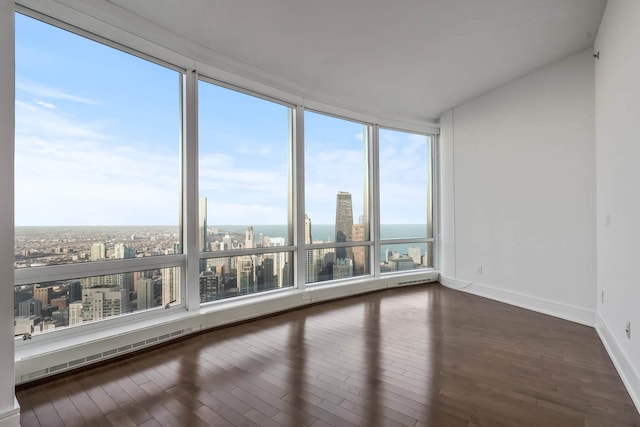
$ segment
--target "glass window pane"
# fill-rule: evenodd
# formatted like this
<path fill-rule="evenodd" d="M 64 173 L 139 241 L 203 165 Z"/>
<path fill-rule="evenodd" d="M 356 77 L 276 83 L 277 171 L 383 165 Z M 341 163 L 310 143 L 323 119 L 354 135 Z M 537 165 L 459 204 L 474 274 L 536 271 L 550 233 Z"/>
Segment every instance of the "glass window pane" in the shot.
<path fill-rule="evenodd" d="M 200 301 L 205 302 L 277 289 L 293 286 L 292 252 L 279 252 L 273 253 L 215 258 L 202 260 L 200 275 Z"/>
<path fill-rule="evenodd" d="M 289 245 L 288 225 L 289 217 L 289 183 L 291 127 L 290 123 L 291 109 L 282 105 L 208 83 L 199 81 L 199 177 L 200 205 L 199 210 L 201 251 L 227 250 L 256 247 L 262 229 L 269 228 L 265 235 L 274 238 L 282 238 Z M 247 227 L 254 227 L 253 233 L 246 234 Z"/>
<path fill-rule="evenodd" d="M 181 267 L 169 267 L 149 270 L 114 274 L 18 286 L 14 288 L 15 335 L 34 334 L 97 321 L 148 309 L 181 303 L 180 291 L 181 287 Z"/>
<path fill-rule="evenodd" d="M 129 257 L 134 250 L 134 257 L 180 251 L 180 162 L 181 118 L 180 106 L 181 74 L 177 72 L 28 17 L 16 13 L 16 124 L 15 185 L 16 261 L 23 267 Z M 129 248 L 117 249 L 121 243 Z M 150 226 L 163 226 L 154 230 Z"/>
<path fill-rule="evenodd" d="M 311 112 L 305 111 L 305 122 L 305 243 L 364 241 L 369 239 L 368 220 L 366 213 L 367 129 L 366 125 Z M 335 262 L 355 262 L 352 248 L 336 248 L 333 252 L 335 256 Z M 312 275 L 316 273 L 306 271 Z"/>
<path fill-rule="evenodd" d="M 305 251 L 305 283 L 311 283 L 362 276 L 370 274 L 369 261 L 369 246 L 356 246 L 347 248 L 325 248 Z M 337 258 L 343 249 L 347 249 L 349 256 L 342 258 Z"/>
<path fill-rule="evenodd" d="M 431 179 L 430 137 L 422 135 L 385 129 L 379 129 L 380 209 L 381 239 L 400 238 L 422 238 L 429 237 L 427 227 Z"/>
<path fill-rule="evenodd" d="M 380 265 L 381 273 L 385 273 L 394 272 L 424 268 L 433 268 L 433 243 L 408 243 L 406 244 L 397 244 L 381 245 L 381 261 Z"/>

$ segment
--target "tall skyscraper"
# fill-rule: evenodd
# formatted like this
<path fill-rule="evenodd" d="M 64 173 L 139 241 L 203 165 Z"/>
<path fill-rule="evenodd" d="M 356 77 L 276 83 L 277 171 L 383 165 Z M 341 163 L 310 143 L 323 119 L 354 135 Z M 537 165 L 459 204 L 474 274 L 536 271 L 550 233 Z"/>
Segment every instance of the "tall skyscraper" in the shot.
<path fill-rule="evenodd" d="M 338 192 L 337 196 L 336 209 L 335 231 L 336 235 L 336 242 L 347 242 L 352 240 L 353 215 L 351 194 L 348 192 Z M 339 259 L 351 258 L 351 251 L 346 248 L 336 248 L 336 258 Z"/>
<path fill-rule="evenodd" d="M 199 197 L 199 225 L 200 251 L 204 252 L 208 250 L 207 233 L 207 197 Z"/>
<path fill-rule="evenodd" d="M 312 240 L 311 221 L 311 220 L 306 213 L 305 216 L 305 244 L 311 244 Z"/>
<path fill-rule="evenodd" d="M 245 248 L 251 249 L 250 248 L 255 248 L 254 235 L 254 231 L 252 226 L 248 226 L 246 230 L 245 237 Z"/>

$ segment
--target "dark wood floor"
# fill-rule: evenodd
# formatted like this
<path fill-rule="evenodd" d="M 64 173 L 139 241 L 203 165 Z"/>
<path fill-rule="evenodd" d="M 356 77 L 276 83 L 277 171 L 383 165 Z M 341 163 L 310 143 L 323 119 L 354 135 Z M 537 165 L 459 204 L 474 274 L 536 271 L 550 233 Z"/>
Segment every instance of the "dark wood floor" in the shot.
<path fill-rule="evenodd" d="M 94 369 L 17 391 L 22 410 L 21 426 L 195 426 L 202 425 L 315 426 L 526 426 L 640 426 L 640 417 L 597 336 L 594 329 L 448 289 L 436 284 L 390 290 L 312 307 L 200 335 Z"/>

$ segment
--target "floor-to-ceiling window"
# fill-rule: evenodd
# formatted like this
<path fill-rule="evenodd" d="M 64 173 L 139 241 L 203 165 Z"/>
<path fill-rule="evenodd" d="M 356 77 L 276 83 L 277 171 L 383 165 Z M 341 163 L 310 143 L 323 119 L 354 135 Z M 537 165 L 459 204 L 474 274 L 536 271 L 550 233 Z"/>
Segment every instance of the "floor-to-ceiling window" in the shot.
<path fill-rule="evenodd" d="M 304 118 L 305 224 L 305 281 L 311 283 L 355 277 L 370 274 L 369 241 L 369 210 L 370 202 L 369 179 L 370 125 L 351 121 L 306 110 Z"/>
<path fill-rule="evenodd" d="M 182 73 L 178 71 L 21 14 L 16 15 L 15 233 L 15 335 L 30 334 L 88 323 L 162 306 L 180 305 L 182 289 L 181 232 L 180 219 L 181 197 L 180 185 L 181 107 L 180 100 Z"/>
<path fill-rule="evenodd" d="M 198 219 L 199 223 L 200 271 L 200 301 L 204 302 L 293 286 L 293 259 L 290 227 L 292 195 L 290 189 L 291 177 L 292 109 L 288 106 L 202 80 L 198 83 L 199 197 Z"/>
<path fill-rule="evenodd" d="M 397 272 L 434 266 L 433 201 L 432 183 L 433 179 L 433 167 L 432 152 L 433 136 L 381 128 L 378 135 L 379 180 L 380 256 L 380 269 L 382 273 Z"/>

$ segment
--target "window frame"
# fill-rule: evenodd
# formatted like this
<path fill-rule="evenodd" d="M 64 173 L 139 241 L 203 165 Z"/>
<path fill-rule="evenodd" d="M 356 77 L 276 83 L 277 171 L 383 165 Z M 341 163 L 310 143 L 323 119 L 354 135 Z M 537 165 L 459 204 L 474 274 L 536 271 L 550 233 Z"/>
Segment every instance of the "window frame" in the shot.
<path fill-rule="evenodd" d="M 296 287 L 296 276 L 295 267 L 297 254 L 294 229 L 295 196 L 293 190 L 295 161 L 296 129 L 295 119 L 296 113 L 296 105 L 286 101 L 210 77 L 197 73 L 195 82 L 196 134 L 197 135 L 200 118 L 198 104 L 199 95 L 198 90 L 199 83 L 203 82 L 288 108 L 288 132 L 289 136 L 288 143 L 288 178 L 287 191 L 288 195 L 287 210 L 287 244 L 280 246 L 274 246 L 262 248 L 249 248 L 214 251 L 200 251 L 198 240 L 196 246 L 199 266 L 200 261 L 212 259 L 257 255 L 284 253 L 290 253 L 293 270 L 290 274 L 293 282 L 291 286 L 235 296 L 235 297 L 197 303 L 201 306 L 219 304 L 223 301 L 235 300 L 239 298 L 251 298 L 267 293 L 285 291 Z M 196 196 L 195 205 L 198 206 L 200 197 L 199 192 L 199 157 L 196 155 L 195 164 L 190 164 L 196 172 Z M 201 141 L 196 137 L 198 149 Z M 189 287 L 192 293 L 196 292 L 195 288 Z M 199 277 L 200 272 L 198 267 L 197 277 Z M 199 296 L 199 286 L 197 292 Z"/>
<path fill-rule="evenodd" d="M 378 215 L 374 208 L 377 191 L 372 190 L 377 187 L 375 180 L 376 169 L 375 164 L 375 140 L 377 136 L 377 125 L 347 116 L 312 108 L 304 108 L 302 113 L 309 112 L 357 124 L 363 126 L 365 140 L 363 143 L 365 160 L 364 165 L 363 211 L 365 230 L 365 240 L 360 241 L 311 243 L 307 245 L 304 241 L 305 236 L 304 225 L 304 217 L 306 213 L 306 191 L 301 201 L 302 219 L 302 230 L 300 244 L 299 257 L 303 258 L 304 273 L 301 282 L 306 286 L 315 287 L 338 282 L 377 277 L 377 267 L 373 255 L 375 251 L 374 235 L 375 219 Z M 328 249 L 363 247 L 368 248 L 368 273 L 348 278 L 306 283 L 306 250 Z M 303 165 L 302 180 L 302 185 L 306 187 L 306 176 L 304 172 L 306 160 L 303 153 L 302 160 Z M 301 144 L 305 146 L 304 129 Z"/>
<path fill-rule="evenodd" d="M 438 248 L 436 244 L 437 238 L 436 232 L 437 228 L 435 209 L 437 205 L 436 201 L 437 195 L 436 189 L 437 167 L 437 134 L 388 126 L 378 126 L 376 133 L 376 177 L 378 181 L 377 190 L 377 217 L 378 221 L 377 225 L 378 237 L 376 241 L 375 251 L 378 258 L 376 262 L 376 269 L 381 276 L 389 276 L 406 274 L 412 272 L 434 270 L 438 268 L 437 259 Z M 422 238 L 393 238 L 381 239 L 380 204 L 380 187 L 379 183 L 380 173 L 380 138 L 379 140 L 380 129 L 397 132 L 426 136 L 427 140 L 429 157 L 427 167 L 428 167 L 427 182 L 427 197 L 425 217 L 426 237 Z M 383 246 L 391 245 L 410 244 L 412 243 L 421 244 L 425 244 L 427 248 L 432 245 L 431 257 L 431 265 L 412 269 L 392 272 L 380 272 L 381 258 L 380 253 Z"/>
<path fill-rule="evenodd" d="M 185 241 L 184 201 L 185 183 L 185 167 L 181 161 L 178 172 L 180 177 L 180 188 L 176 207 L 178 211 L 178 228 L 180 235 L 180 243 L 183 249 L 182 254 L 158 255 L 136 258 L 116 259 L 24 268 L 14 268 L 14 280 L 13 287 L 43 283 L 85 278 L 97 276 L 131 273 L 149 270 L 176 267 L 180 267 L 180 300 L 169 306 L 168 311 L 183 311 L 187 306 L 186 296 L 187 288 Z M 14 14 L 18 14 L 107 47 L 177 73 L 179 80 L 178 97 L 180 116 L 180 138 L 178 144 L 178 158 L 183 158 L 187 137 L 187 128 L 185 107 L 186 77 L 188 71 L 184 68 L 123 44 L 26 7 L 16 4 Z M 132 317 L 136 320 L 165 316 L 168 308 L 161 306 L 151 308 L 110 317 L 77 325 L 39 332 L 36 337 L 55 335 L 61 338 L 76 333 L 78 328 L 88 331 L 101 329 L 108 325 L 116 326 L 133 322 Z"/>

